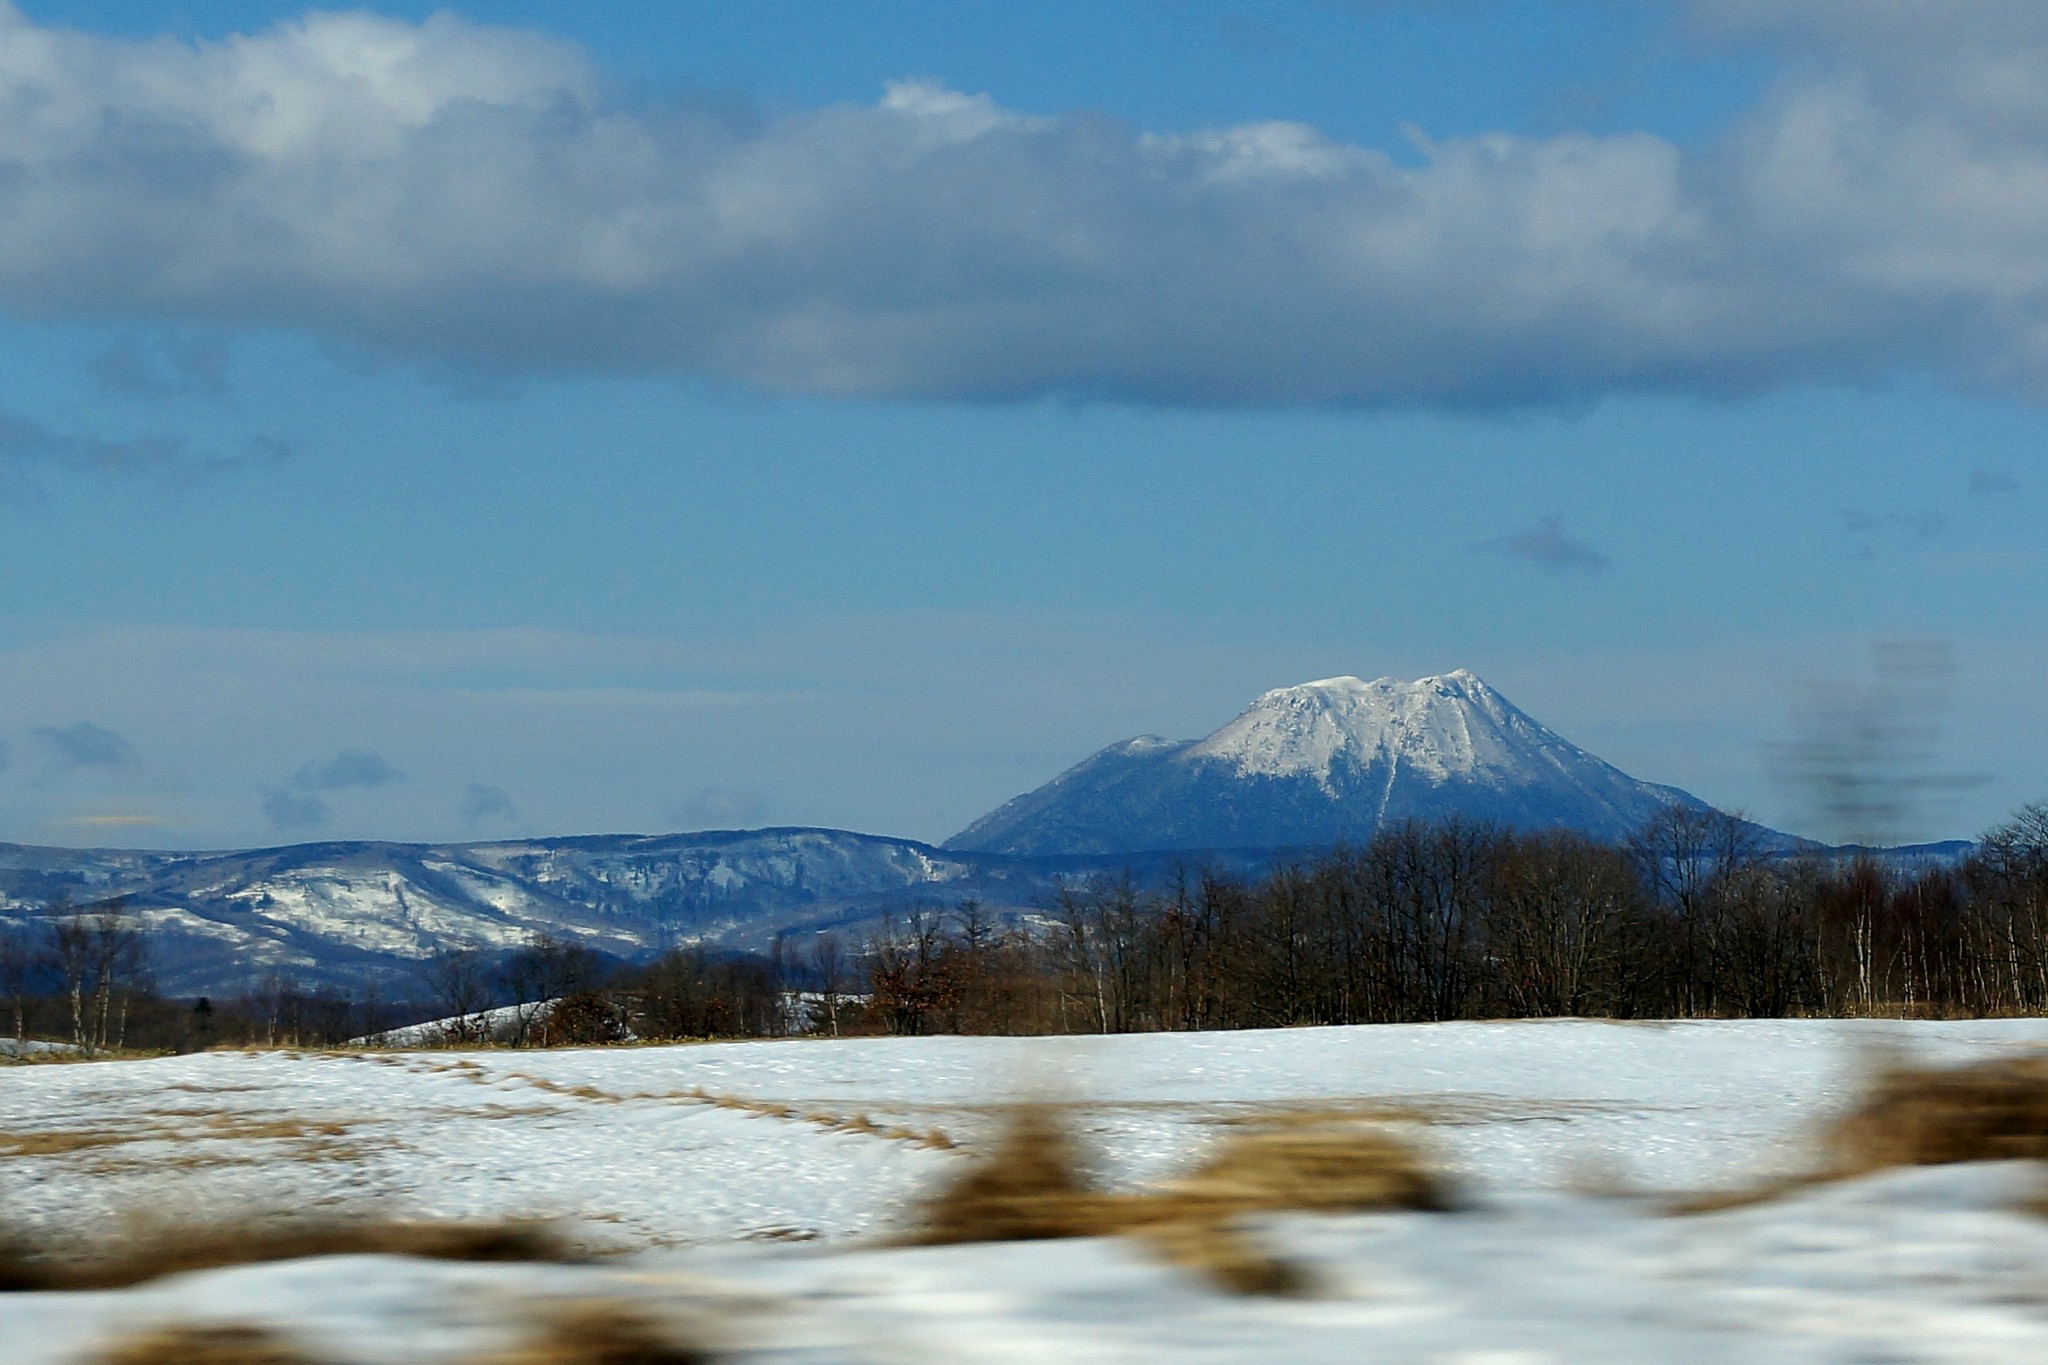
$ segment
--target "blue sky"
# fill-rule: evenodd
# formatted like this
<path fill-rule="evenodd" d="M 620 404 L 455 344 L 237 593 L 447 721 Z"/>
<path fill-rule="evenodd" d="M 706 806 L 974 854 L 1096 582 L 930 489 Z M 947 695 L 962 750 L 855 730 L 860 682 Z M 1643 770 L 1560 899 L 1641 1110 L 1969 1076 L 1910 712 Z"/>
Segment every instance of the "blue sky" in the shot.
<path fill-rule="evenodd" d="M 1938 783 L 1893 835 L 1963 836 L 2048 793 L 2048 632 L 2041 523 L 2048 271 L 2048 19 L 2022 3 L 1221 3 L 845 5 L 388 6 L 336 14 L 259 4 L 26 3 L 0 17 L 0 839 L 211 847 L 324 837 L 442 838 L 810 822 L 937 839 L 1107 742 L 1135 733 L 1204 734 L 1265 688 L 1336 673 L 1416 675 L 1470 666 L 1546 724 L 1630 771 L 1809 833 L 1841 834 L 1772 756 L 1870 695 L 1888 642 L 1919 642 L 1948 662 L 1914 715 L 1940 729 L 1918 752 L 1862 757 Z"/>

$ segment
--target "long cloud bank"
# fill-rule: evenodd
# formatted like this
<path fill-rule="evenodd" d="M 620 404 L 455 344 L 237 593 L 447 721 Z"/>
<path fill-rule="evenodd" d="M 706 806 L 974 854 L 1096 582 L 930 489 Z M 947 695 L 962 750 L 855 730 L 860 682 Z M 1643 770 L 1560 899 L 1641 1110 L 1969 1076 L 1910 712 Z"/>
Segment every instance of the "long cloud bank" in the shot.
<path fill-rule="evenodd" d="M 1317 404 L 1486 406 L 1578 401 L 1614 392 L 1738 393 L 1790 382 L 1914 377 L 2039 399 L 2048 390 L 2048 37 L 2027 6 L 1702 2 L 1701 13 L 1722 25 L 1792 29 L 1817 52 L 1709 152 L 1689 153 L 1653 135 L 1419 139 L 1417 165 L 1282 122 L 1156 136 L 1101 117 L 1034 117 L 929 83 L 896 84 L 879 102 L 770 116 L 728 103 L 622 95 L 576 48 L 441 15 L 422 24 L 323 12 L 219 43 L 138 42 L 37 26 L 0 0 L 0 306 L 19 316 L 293 329 L 448 368 L 489 373 L 660 372 L 815 394 L 982 399 L 1053 395 L 1187 405 Z"/>

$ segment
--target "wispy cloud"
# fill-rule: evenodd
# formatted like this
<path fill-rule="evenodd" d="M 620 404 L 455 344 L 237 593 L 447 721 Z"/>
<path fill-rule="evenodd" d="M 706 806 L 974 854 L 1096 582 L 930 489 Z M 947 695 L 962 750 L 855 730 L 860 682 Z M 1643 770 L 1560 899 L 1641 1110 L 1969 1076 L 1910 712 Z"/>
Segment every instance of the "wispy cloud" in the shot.
<path fill-rule="evenodd" d="M 1983 469 L 1971 471 L 1968 488 L 1971 495 L 1981 497 L 2002 497 L 2014 495 L 2020 491 L 2020 481 L 2010 471 Z"/>
<path fill-rule="evenodd" d="M 404 780 L 404 775 L 377 753 L 358 750 L 343 750 L 330 759 L 304 765 L 293 776 L 291 785 L 300 791 L 323 792 L 390 785 Z"/>
<path fill-rule="evenodd" d="M 1950 525 L 1948 514 L 1932 509 L 1922 509 L 1917 511 L 1876 513 L 1861 509 L 1845 509 L 1839 514 L 1843 531 L 1850 539 L 1857 557 L 1875 560 L 1885 551 L 1921 547 L 1940 538 Z"/>
<path fill-rule="evenodd" d="M 1561 513 L 1542 517 L 1525 529 L 1481 542 L 1481 548 L 1534 566 L 1548 572 L 1564 575 L 1598 575 L 1612 569 L 1611 559 L 1588 544 L 1567 534 Z"/>
<path fill-rule="evenodd" d="M 346 748 L 329 759 L 305 763 L 285 783 L 265 789 L 260 804 L 263 815 L 273 829 L 283 833 L 311 831 L 326 827 L 331 811 L 325 795 L 348 790 L 381 787 L 403 782 L 406 776 L 376 752 Z"/>
<path fill-rule="evenodd" d="M 199 451 L 181 438 L 162 436 L 119 438 L 64 433 L 21 414 L 0 410 L 0 464 L 22 471 L 44 468 L 107 474 L 158 474 L 187 477 L 229 471 L 253 465 L 274 464 L 290 456 L 291 444 L 277 437 L 262 436 L 249 440 L 237 451 L 227 453 Z"/>
<path fill-rule="evenodd" d="M 135 766 L 138 761 L 134 746 L 117 732 L 90 721 L 82 720 L 66 727 L 43 726 L 35 732 L 50 745 L 59 763 L 68 768 L 100 768 L 115 769 Z"/>
<path fill-rule="evenodd" d="M 272 828 L 280 832 L 293 832 L 314 830 L 325 827 L 329 814 L 327 803 L 318 796 L 297 792 L 284 788 L 271 788 L 264 793 L 261 802 L 261 811 Z"/>
<path fill-rule="evenodd" d="M 508 793 L 498 786 L 473 782 L 467 785 L 461 807 L 462 817 L 466 823 L 474 825 L 492 821 L 502 821 L 516 818 L 516 808 Z"/>
<path fill-rule="evenodd" d="M 687 800 L 671 817 L 686 829 L 743 827 L 758 821 L 765 812 L 766 802 L 760 794 L 749 790 L 727 787 L 706 787 Z"/>
<path fill-rule="evenodd" d="M 229 346 L 217 337 L 177 336 L 149 339 L 131 335 L 116 340 L 93 356 L 89 368 L 95 380 L 109 392 L 137 397 L 160 398 L 218 394 L 224 391 Z"/>
<path fill-rule="evenodd" d="M 1840 515 L 1844 530 L 1853 535 L 1869 535 L 1875 533 L 1886 533 L 1924 539 L 1936 538 L 1947 529 L 1949 522 L 1946 514 L 1935 510 L 1903 512 L 1874 513 L 1859 509 L 1844 509 Z"/>

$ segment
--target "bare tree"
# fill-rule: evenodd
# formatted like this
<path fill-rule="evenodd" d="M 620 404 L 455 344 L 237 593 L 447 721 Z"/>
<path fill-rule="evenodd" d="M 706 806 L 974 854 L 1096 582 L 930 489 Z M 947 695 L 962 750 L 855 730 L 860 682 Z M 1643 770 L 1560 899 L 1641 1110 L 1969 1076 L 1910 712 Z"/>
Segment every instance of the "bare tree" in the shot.
<path fill-rule="evenodd" d="M 525 1046 L 540 1032 L 550 1001 L 548 960 L 551 956 L 554 940 L 545 930 L 533 935 L 526 946 L 512 954 L 504 963 L 498 976 L 510 1000 L 514 1046 Z"/>
<path fill-rule="evenodd" d="M 932 909 L 920 908 L 908 912 L 900 928 L 894 918 L 886 919 L 871 936 L 863 949 L 864 969 L 870 984 L 873 1009 L 894 1033 L 913 1035 L 939 1031 L 958 1005 L 957 961 L 951 952 L 943 917 Z"/>
<path fill-rule="evenodd" d="M 1746 821 L 1724 812 L 1673 802 L 1656 814 L 1630 839 L 1629 848 L 1644 886 L 1675 920 L 1674 1005 L 1681 1015 L 1711 1013 L 1716 1005 L 1712 967 L 1728 887 L 1763 860 L 1756 829 Z"/>
<path fill-rule="evenodd" d="M 264 1046 L 275 1046 L 290 1034 L 295 1034 L 294 1017 L 299 988 L 296 978 L 284 972 L 273 969 L 262 976 L 242 997 L 242 1010 L 251 1025 L 251 1042 L 256 1025 L 262 1027 Z"/>
<path fill-rule="evenodd" d="M 601 973 L 601 962 L 596 952 L 573 940 L 544 930 L 535 932 L 524 945 L 507 959 L 498 977 L 511 999 L 514 1043 L 523 1046 L 531 1042 L 544 1046 L 557 1040 L 551 1022 L 558 1001 L 594 988 Z"/>
<path fill-rule="evenodd" d="M 420 978 L 431 999 L 443 1012 L 449 1041 L 472 1042 L 481 1040 L 486 1028 L 485 1016 L 491 1001 L 491 975 L 482 950 L 475 948 L 448 948 L 434 955 L 420 969 Z"/>
<path fill-rule="evenodd" d="M 19 929 L 9 928 L 0 932 L 0 992 L 4 992 L 11 1008 L 13 1021 L 14 1059 L 20 1061 L 26 1058 L 25 1020 L 28 989 L 32 978 L 35 958 L 24 935 Z"/>
<path fill-rule="evenodd" d="M 128 1010 L 134 992 L 144 983 L 148 968 L 146 945 L 141 930 L 119 900 L 104 904 L 89 920 L 89 970 L 92 981 L 92 1010 L 89 1024 L 97 1049 L 125 1047 Z"/>
<path fill-rule="evenodd" d="M 2024 805 L 2010 820 L 1985 833 L 1965 874 L 1984 909 L 1980 924 L 1984 955 L 1997 961 L 1989 968 L 2012 1003 L 2038 1009 L 2048 1005 L 2048 803 Z"/>
<path fill-rule="evenodd" d="M 1618 1005 L 1617 978 L 1627 956 L 1641 953 L 1643 943 L 1631 933 L 1641 917 L 1640 892 L 1623 854 L 1569 834 L 1514 840 L 1500 851 L 1487 898 L 1486 941 L 1501 1001 L 1514 1016 L 1560 1016 L 1589 1014 Z"/>
<path fill-rule="evenodd" d="M 818 935 L 811 948 L 809 965 L 812 978 L 818 987 L 825 1012 L 827 1025 L 832 1036 L 837 1037 L 840 1031 L 839 1006 L 847 974 L 847 961 L 843 943 L 837 934 L 828 931 Z"/>
<path fill-rule="evenodd" d="M 91 1052 L 91 1039 L 86 1026 L 86 997 L 94 956 L 91 924 L 86 914 L 61 902 L 51 907 L 45 962 L 56 972 L 68 1001 L 73 1046 L 84 1052 Z"/>
<path fill-rule="evenodd" d="M 351 1004 L 353 1036 L 374 1041 L 384 1032 L 385 1012 L 379 983 L 373 977 L 360 982 L 355 990 Z"/>

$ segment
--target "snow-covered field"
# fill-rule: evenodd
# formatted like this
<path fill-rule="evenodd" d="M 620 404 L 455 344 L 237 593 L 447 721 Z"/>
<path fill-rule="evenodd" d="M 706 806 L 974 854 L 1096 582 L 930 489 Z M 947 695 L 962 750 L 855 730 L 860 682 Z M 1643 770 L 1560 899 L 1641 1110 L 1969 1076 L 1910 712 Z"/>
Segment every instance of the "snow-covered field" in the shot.
<path fill-rule="evenodd" d="M 271 1323 L 332 1362 L 449 1362 L 503 1347 L 551 1299 L 622 1296 L 662 1313 L 703 1314 L 743 1358 L 799 1361 L 1442 1361 L 1446 1362 L 2006 1360 L 2048 1357 L 2048 1219 L 2016 1209 L 2033 1192 L 2033 1172 L 1996 1165 L 1902 1172 L 1725 1213 L 1669 1218 L 1649 1199 L 1582 1193 L 1591 1186 L 1676 1190 L 1742 1182 L 1798 1159 L 1812 1125 L 1851 1098 L 1875 1048 L 1901 1045 L 1930 1060 L 2048 1045 L 2048 1020 L 1898 1025 L 1804 1021 L 1658 1024 L 1528 1022 L 1078 1039 L 813 1040 L 540 1053 L 218 1054 L 137 1063 L 35 1066 L 0 1071 L 0 1210 L 29 1229 L 284 1209 L 447 1217 L 548 1216 L 623 1254 L 587 1267 L 458 1266 L 362 1257 L 213 1272 L 116 1293 L 0 1295 L 0 1361 L 45 1365 L 88 1359 L 96 1341 L 155 1322 L 198 1319 Z M 1280 1105 L 1361 1107 L 1414 1121 L 1461 1179 L 1469 1206 L 1459 1213 L 1276 1218 L 1262 1235 L 1312 1272 L 1316 1292 L 1288 1300 L 1221 1294 L 1121 1240 L 906 1249 L 880 1246 L 921 1192 L 962 1169 L 963 1155 L 992 1130 L 991 1107 L 1034 1097 L 1068 1103 L 1108 1182 L 1137 1185 L 1182 1167 L 1218 1135 L 1220 1120 Z"/>

